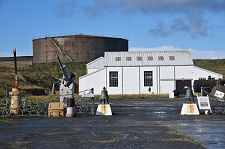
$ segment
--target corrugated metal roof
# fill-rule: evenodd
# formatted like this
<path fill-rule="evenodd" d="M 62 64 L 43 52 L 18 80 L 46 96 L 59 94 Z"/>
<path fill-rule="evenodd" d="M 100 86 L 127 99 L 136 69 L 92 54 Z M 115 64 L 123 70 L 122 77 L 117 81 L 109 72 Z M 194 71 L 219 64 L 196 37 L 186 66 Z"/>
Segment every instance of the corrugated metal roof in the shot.
<path fill-rule="evenodd" d="M 147 66 L 170 65 L 193 65 L 193 62 L 190 51 L 131 51 L 129 52 L 105 52 L 104 61 L 104 66 Z M 129 61 L 130 57 L 132 59 Z M 120 58 L 120 61 L 117 61 L 119 60 Z M 159 60 L 162 59 L 164 60 Z M 139 58 L 139 62 L 138 60 Z"/>

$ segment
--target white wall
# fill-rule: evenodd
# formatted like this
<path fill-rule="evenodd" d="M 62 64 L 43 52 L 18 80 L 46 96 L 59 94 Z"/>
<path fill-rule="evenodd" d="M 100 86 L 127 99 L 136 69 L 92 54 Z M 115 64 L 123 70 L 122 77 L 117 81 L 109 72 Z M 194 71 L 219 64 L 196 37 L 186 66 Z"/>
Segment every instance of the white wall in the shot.
<path fill-rule="evenodd" d="M 163 79 L 174 79 L 174 66 L 161 66 L 159 67 L 160 71 L 160 80 Z"/>
<path fill-rule="evenodd" d="M 101 94 L 101 92 L 104 86 L 106 86 L 106 69 L 104 69 L 106 68 L 102 69 L 91 74 L 88 74 L 79 78 L 79 92 L 82 91 L 83 91 L 87 89 L 94 88 L 94 94 Z"/>
<path fill-rule="evenodd" d="M 109 94 L 122 94 L 122 67 L 106 67 L 107 75 L 107 80 L 106 78 L 107 86 L 108 87 L 106 87 L 108 91 Z M 109 72 L 112 71 L 118 71 L 118 87 L 109 87 Z"/>
<path fill-rule="evenodd" d="M 151 87 L 151 91 L 155 93 L 157 93 L 157 80 L 158 78 L 155 65 L 152 67 L 111 67 L 107 67 L 107 87 L 109 94 L 148 94 L 149 92 L 149 87 L 144 87 L 144 71 L 152 71 L 153 73 L 153 86 Z M 118 87 L 109 87 L 109 71 L 118 71 Z"/>
<path fill-rule="evenodd" d="M 139 67 L 123 67 L 123 94 L 139 94 Z"/>
<path fill-rule="evenodd" d="M 99 70 L 101 69 L 87 69 L 87 73 L 89 74 Z"/>
<path fill-rule="evenodd" d="M 170 93 L 169 94 L 173 93 L 173 90 L 175 90 L 175 78 L 176 74 L 175 70 L 175 66 L 159 66 L 159 80 L 160 78 L 159 87 L 159 93 L 162 94 L 166 94 Z"/>
<path fill-rule="evenodd" d="M 140 94 L 148 94 L 149 92 L 149 87 L 144 87 L 144 71 L 152 71 L 153 75 L 152 73 L 153 77 L 153 86 L 151 87 L 151 91 L 157 94 L 157 84 L 158 86 L 157 78 L 158 80 L 157 71 L 157 67 L 155 66 L 151 66 L 153 67 L 140 67 Z"/>
<path fill-rule="evenodd" d="M 175 78 L 178 79 L 192 79 L 192 87 L 194 83 L 194 80 L 199 80 L 199 78 L 204 78 L 208 79 L 208 76 L 210 76 L 216 79 L 223 78 L 223 76 L 217 73 L 204 69 L 194 66 L 176 66 L 175 69 Z"/>
<path fill-rule="evenodd" d="M 208 76 L 215 77 L 215 79 L 222 78 L 222 75 L 193 66 L 151 66 L 147 67 L 107 67 L 103 69 L 91 73 L 79 78 L 79 90 L 81 91 L 90 88 L 94 88 L 96 94 L 100 94 L 103 87 L 106 86 L 109 94 L 149 94 L 149 87 L 144 87 L 144 71 L 153 71 L 153 86 L 151 87 L 151 91 L 157 94 L 164 94 L 171 93 L 175 88 L 175 80 L 181 80 L 179 79 L 189 80 L 197 80 L 200 78 L 208 78 Z M 109 71 L 118 71 L 118 87 L 109 87 Z M 192 86 L 193 84 L 194 81 L 192 81 Z"/>
<path fill-rule="evenodd" d="M 188 79 L 192 79 L 192 78 L 194 72 L 193 71 L 193 66 L 176 66 L 175 69 L 175 78 L 178 79 L 185 79 L 183 80 Z"/>
<path fill-rule="evenodd" d="M 160 94 L 165 94 L 172 93 L 175 88 L 174 89 L 175 83 L 175 81 L 171 81 L 173 80 L 169 81 L 160 81 Z"/>
<path fill-rule="evenodd" d="M 206 70 L 195 66 L 193 66 L 193 71 L 192 76 L 194 80 L 198 80 L 200 78 L 204 78 L 208 79 L 208 76 L 210 76 L 216 79 L 222 78 L 223 76 L 219 74 Z"/>

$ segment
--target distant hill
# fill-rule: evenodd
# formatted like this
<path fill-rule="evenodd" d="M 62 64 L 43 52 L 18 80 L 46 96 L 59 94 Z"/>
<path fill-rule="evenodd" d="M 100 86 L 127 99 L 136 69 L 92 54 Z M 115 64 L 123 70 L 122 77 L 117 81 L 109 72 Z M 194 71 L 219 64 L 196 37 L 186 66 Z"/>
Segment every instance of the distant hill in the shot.
<path fill-rule="evenodd" d="M 62 78 L 62 73 L 58 63 L 43 63 L 34 66 L 30 66 L 18 67 L 19 79 L 19 87 L 23 89 L 36 88 L 41 88 L 45 89 L 49 92 L 50 92 L 52 87 L 52 83 L 58 81 L 54 78 Z M 0 66 L 0 97 L 3 97 L 6 89 L 11 90 L 14 85 L 14 68 L 10 67 Z M 225 75 L 225 59 L 217 59 L 215 60 L 194 60 L 194 64 L 199 67 L 212 71 Z M 85 62 L 73 62 L 69 63 L 65 63 L 67 70 L 69 74 L 72 72 L 76 72 L 77 74 L 75 82 L 78 82 L 78 78 L 81 76 L 86 74 L 86 67 Z"/>

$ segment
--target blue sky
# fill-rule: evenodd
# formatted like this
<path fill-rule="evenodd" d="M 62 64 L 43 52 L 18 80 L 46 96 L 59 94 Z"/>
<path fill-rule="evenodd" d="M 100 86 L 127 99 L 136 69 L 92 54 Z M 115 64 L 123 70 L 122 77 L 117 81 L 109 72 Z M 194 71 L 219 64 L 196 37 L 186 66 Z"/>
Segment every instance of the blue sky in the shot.
<path fill-rule="evenodd" d="M 143 50 L 149 50 L 149 48 L 155 48 L 171 50 L 183 49 L 192 51 L 193 58 L 225 58 L 225 1 L 223 0 L 134 0 L 40 0 L 36 1 L 32 0 L 0 0 L 0 50 L 0 57 L 7 56 L 12 56 L 12 48 L 16 46 L 18 55 L 32 55 L 33 51 L 32 43 L 32 39 L 49 36 L 79 34 L 84 34 L 119 37 L 125 38 L 129 40 L 129 46 L 130 50 L 138 50 L 140 47 Z"/>

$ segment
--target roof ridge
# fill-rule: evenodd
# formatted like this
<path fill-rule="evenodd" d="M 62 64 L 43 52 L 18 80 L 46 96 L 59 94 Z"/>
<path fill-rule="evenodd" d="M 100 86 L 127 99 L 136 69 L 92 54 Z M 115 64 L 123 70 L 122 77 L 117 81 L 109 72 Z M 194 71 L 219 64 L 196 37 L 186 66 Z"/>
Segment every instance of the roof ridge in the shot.
<path fill-rule="evenodd" d="M 118 51 L 104 52 L 107 53 L 129 53 L 142 52 L 140 53 L 144 52 L 142 53 L 147 52 L 191 52 L 188 50 L 179 50 L 173 51 L 167 50 L 169 51 L 164 50 L 166 51 Z"/>

